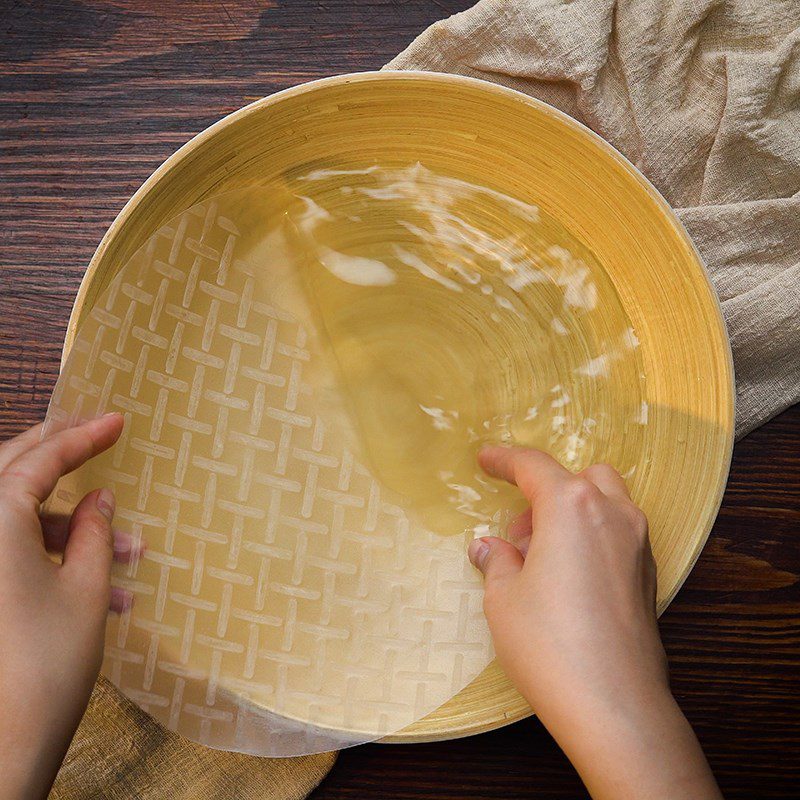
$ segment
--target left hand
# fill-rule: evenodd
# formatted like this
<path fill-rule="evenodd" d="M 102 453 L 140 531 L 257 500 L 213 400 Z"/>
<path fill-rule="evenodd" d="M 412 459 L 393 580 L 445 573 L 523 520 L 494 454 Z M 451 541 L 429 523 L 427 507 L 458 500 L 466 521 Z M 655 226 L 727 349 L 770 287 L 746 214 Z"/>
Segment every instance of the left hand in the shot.
<path fill-rule="evenodd" d="M 88 702 L 102 659 L 107 610 L 120 611 L 130 606 L 131 594 L 110 587 L 111 560 L 127 561 L 132 555 L 132 541 L 127 535 L 111 533 L 115 502 L 111 491 L 100 488 L 84 496 L 69 519 L 40 517 L 40 506 L 52 492 L 59 478 L 115 444 L 123 428 L 123 417 L 114 413 L 40 440 L 40 425 L 0 445 L 0 736 L 0 784 L 4 798 L 45 798 Z M 48 556 L 48 551 L 63 553 L 62 563 L 57 563 Z"/>

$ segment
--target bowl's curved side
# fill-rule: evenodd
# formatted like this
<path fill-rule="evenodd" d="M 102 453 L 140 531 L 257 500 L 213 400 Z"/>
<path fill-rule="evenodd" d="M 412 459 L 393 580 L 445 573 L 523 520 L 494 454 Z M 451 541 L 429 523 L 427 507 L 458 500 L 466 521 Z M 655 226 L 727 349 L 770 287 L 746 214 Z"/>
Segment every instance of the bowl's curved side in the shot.
<path fill-rule="evenodd" d="M 390 154 L 400 162 L 423 157 L 442 167 L 540 205 L 558 219 L 569 220 L 572 233 L 593 249 L 610 274 L 641 339 L 651 409 L 647 443 L 650 469 L 632 477 L 632 491 L 650 516 L 659 567 L 659 612 L 669 604 L 700 554 L 719 508 L 729 467 L 733 440 L 733 366 L 721 309 L 695 248 L 674 213 L 656 190 L 623 156 L 585 127 L 555 109 L 512 90 L 469 78 L 429 73 L 383 72 L 332 77 L 289 89 L 241 108 L 196 136 L 163 163 L 132 197 L 105 234 L 86 271 L 69 321 L 62 360 L 66 358 L 84 314 L 132 254 L 165 221 L 210 195 L 326 158 L 362 160 Z M 530 710 L 494 663 L 472 684 L 439 709 L 389 740 L 406 742 L 452 738 L 493 729 L 528 715 Z"/>

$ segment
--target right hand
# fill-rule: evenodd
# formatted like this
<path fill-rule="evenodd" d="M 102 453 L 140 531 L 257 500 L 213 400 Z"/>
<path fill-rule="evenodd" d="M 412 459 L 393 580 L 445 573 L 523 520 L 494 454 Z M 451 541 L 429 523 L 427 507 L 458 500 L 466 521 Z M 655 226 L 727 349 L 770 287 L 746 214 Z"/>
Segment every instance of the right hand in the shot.
<path fill-rule="evenodd" d="M 720 795 L 697 740 L 670 693 L 666 656 L 659 636 L 656 614 L 656 574 L 645 515 L 632 501 L 622 478 L 608 465 L 594 465 L 575 476 L 542 451 L 489 446 L 480 452 L 479 462 L 490 475 L 516 484 L 532 506 L 509 525 L 509 541 L 489 536 L 472 541 L 469 550 L 470 561 L 485 575 L 484 607 L 500 665 L 574 763 L 595 798 L 716 798 Z"/>

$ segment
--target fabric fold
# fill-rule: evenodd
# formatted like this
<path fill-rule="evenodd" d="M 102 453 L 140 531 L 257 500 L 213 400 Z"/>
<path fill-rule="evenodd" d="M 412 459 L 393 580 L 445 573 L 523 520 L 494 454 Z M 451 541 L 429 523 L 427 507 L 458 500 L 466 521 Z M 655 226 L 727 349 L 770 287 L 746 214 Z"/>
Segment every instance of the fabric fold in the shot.
<path fill-rule="evenodd" d="M 234 797 L 240 800 L 299 800 L 308 796 L 330 770 L 336 759 L 336 752 L 296 758 L 264 758 L 210 749 L 190 741 L 164 728 L 124 696 L 106 678 L 100 677 L 87 709 L 50 795 L 51 800 L 87 800 L 101 797 L 105 800 L 163 800 L 214 800 Z"/>
<path fill-rule="evenodd" d="M 737 380 L 737 439 L 800 399 L 800 29 L 800 4 L 795 0 L 762 4 L 752 0 L 709 0 L 664 3 L 659 0 L 578 0 L 574 2 L 506 0 L 483 0 L 471 9 L 434 24 L 385 67 L 389 69 L 429 70 L 477 77 L 516 89 L 553 105 L 582 122 L 615 146 L 650 179 L 682 219 L 702 256 L 721 301 L 732 344 Z"/>

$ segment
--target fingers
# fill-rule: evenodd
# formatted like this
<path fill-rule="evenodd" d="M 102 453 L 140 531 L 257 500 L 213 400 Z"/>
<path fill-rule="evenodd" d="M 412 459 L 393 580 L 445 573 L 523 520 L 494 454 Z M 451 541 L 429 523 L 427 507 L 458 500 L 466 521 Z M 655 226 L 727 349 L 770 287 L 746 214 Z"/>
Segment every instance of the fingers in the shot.
<path fill-rule="evenodd" d="M 508 540 L 518 548 L 524 557 L 527 553 L 532 533 L 532 512 L 531 508 L 527 508 L 508 523 L 507 530 Z"/>
<path fill-rule="evenodd" d="M 59 515 L 40 516 L 45 548 L 50 553 L 63 553 L 68 540 L 71 522 L 71 517 Z M 144 544 L 138 544 L 129 533 L 112 528 L 114 555 L 114 561 L 120 563 L 129 563 L 144 552 Z"/>
<path fill-rule="evenodd" d="M 512 544 L 496 537 L 481 537 L 470 542 L 468 549 L 468 556 L 472 564 L 484 574 L 487 584 L 498 582 L 518 574 L 522 568 L 524 561 L 523 557 L 519 550 Z"/>
<path fill-rule="evenodd" d="M 505 480 L 518 486 L 529 500 L 533 500 L 534 496 L 544 491 L 550 491 L 556 486 L 570 479 L 573 475 L 549 455 L 539 450 L 514 447 L 488 446 L 481 450 L 478 457 L 481 467 L 491 476 Z M 630 496 L 625 482 L 616 470 L 608 464 L 594 464 L 577 474 L 593 483 L 610 498 L 630 500 Z"/>
<path fill-rule="evenodd" d="M 137 543 L 129 533 L 115 529 L 113 529 L 113 560 L 119 563 L 129 563 L 143 554 L 146 548 L 143 542 Z"/>
<path fill-rule="evenodd" d="M 581 471 L 578 475 L 585 478 L 593 483 L 610 498 L 630 500 L 630 495 L 623 479 L 614 468 L 607 464 L 594 464 Z"/>
<path fill-rule="evenodd" d="M 82 581 L 88 598 L 96 594 L 98 603 L 108 603 L 109 610 L 116 613 L 122 613 L 132 608 L 133 596 L 131 592 L 120 587 L 110 587 L 110 569 L 111 559 L 121 563 L 127 563 L 144 552 L 143 544 L 137 547 L 132 537 L 126 532 L 113 530 L 111 526 L 115 505 L 114 494 L 105 488 L 87 494 L 76 507 L 71 518 L 59 517 L 50 517 L 43 520 L 44 539 L 48 550 L 64 553 L 63 565 L 68 575 Z"/>
<path fill-rule="evenodd" d="M 12 495 L 28 497 L 38 504 L 45 501 L 61 476 L 79 467 L 89 459 L 107 449 L 116 442 L 123 428 L 124 420 L 121 414 L 110 414 L 75 427 L 61 431 L 24 451 L 10 462 L 0 475 L 0 488 Z"/>
<path fill-rule="evenodd" d="M 103 602 L 103 608 L 109 603 L 111 597 L 110 586 L 111 565 L 114 552 L 111 524 L 115 507 L 114 493 L 107 489 L 100 489 L 86 495 L 76 507 L 71 519 L 68 537 L 64 551 L 63 569 L 67 575 L 80 581 L 88 596 Z"/>
<path fill-rule="evenodd" d="M 120 587 L 113 586 L 111 592 L 109 606 L 109 610 L 115 613 L 121 614 L 131 609 L 133 602 L 133 596 L 131 592 Z"/>
<path fill-rule="evenodd" d="M 51 553 L 63 553 L 69 536 L 70 517 L 59 515 L 40 516 L 40 523 L 42 528 L 43 542 L 46 550 Z"/>
<path fill-rule="evenodd" d="M 0 473 L 13 460 L 36 444 L 40 440 L 43 423 L 39 423 L 20 434 L 0 444 Z"/>
<path fill-rule="evenodd" d="M 516 447 L 488 446 L 479 451 L 478 459 L 480 466 L 493 477 L 505 480 L 518 486 L 528 500 L 532 502 L 537 495 L 549 492 L 557 485 L 571 478 L 571 473 L 550 456 L 538 450 Z"/>

